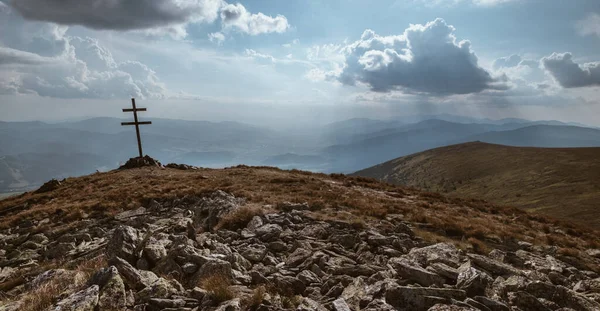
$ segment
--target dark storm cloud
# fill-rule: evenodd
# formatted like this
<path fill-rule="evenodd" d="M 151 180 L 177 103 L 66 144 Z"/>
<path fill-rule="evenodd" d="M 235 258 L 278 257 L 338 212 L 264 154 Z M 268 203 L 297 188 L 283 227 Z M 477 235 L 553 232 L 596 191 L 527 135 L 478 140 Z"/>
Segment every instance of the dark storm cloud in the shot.
<path fill-rule="evenodd" d="M 578 64 L 573 61 L 571 53 L 553 53 L 552 55 L 542 58 L 541 61 L 546 71 L 564 88 L 573 88 L 591 86 L 600 86 L 600 62 L 595 62 L 582 64 Z"/>
<path fill-rule="evenodd" d="M 220 0 L 145 0 L 141 1 L 125 0 L 11 0 L 10 5 L 18 11 L 23 17 L 32 20 L 51 22 L 67 25 L 80 25 L 96 29 L 128 30 L 154 28 L 170 25 L 187 23 L 191 21 L 212 22 L 216 20 L 220 8 L 224 3 Z"/>

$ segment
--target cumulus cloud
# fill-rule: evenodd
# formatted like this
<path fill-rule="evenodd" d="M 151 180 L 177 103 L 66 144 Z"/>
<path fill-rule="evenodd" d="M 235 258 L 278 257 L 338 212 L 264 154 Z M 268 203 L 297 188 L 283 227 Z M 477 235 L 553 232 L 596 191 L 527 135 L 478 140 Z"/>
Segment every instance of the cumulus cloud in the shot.
<path fill-rule="evenodd" d="M 600 86 L 600 62 L 592 62 L 579 65 L 573 61 L 571 53 L 553 53 L 552 55 L 542 58 L 541 62 L 546 70 L 554 79 L 560 85 L 565 88 L 572 88 L 592 86 Z"/>
<path fill-rule="evenodd" d="M 576 27 L 578 31 L 581 35 L 595 35 L 600 36 L 600 14 L 594 13 L 590 13 L 586 18 L 582 20 L 577 23 Z"/>
<path fill-rule="evenodd" d="M 347 85 L 366 84 L 372 91 L 381 92 L 386 92 L 394 90 L 400 90 L 410 93 L 421 93 L 441 96 L 443 95 L 477 93 L 487 89 L 505 89 L 506 85 L 499 79 L 492 77 L 490 73 L 478 65 L 478 58 L 472 50 L 470 42 L 465 40 L 457 41 L 454 35 L 454 27 L 447 25 L 443 19 L 437 19 L 424 25 L 411 25 L 401 35 L 391 36 L 381 36 L 370 30 L 365 31 L 359 40 L 346 46 L 342 49 L 345 59 L 343 70 L 337 78 L 339 82 Z"/>
<path fill-rule="evenodd" d="M 221 9 L 221 16 L 223 27 L 226 29 L 236 29 L 241 32 L 253 35 L 268 33 L 284 33 L 290 26 L 286 17 L 282 15 L 278 15 L 275 17 L 268 16 L 262 13 L 253 14 L 247 11 L 245 7 L 239 3 L 237 4 L 228 4 Z"/>
<path fill-rule="evenodd" d="M 154 71 L 142 63 L 131 61 L 117 62 L 109 50 L 102 46 L 98 40 L 91 38 L 66 35 L 66 27 L 53 24 L 25 22 L 9 10 L 0 10 L 0 21 L 4 22 L 0 32 L 0 94 L 37 94 L 41 96 L 64 98 L 127 98 L 131 96 L 143 98 L 164 98 L 167 90 Z"/>

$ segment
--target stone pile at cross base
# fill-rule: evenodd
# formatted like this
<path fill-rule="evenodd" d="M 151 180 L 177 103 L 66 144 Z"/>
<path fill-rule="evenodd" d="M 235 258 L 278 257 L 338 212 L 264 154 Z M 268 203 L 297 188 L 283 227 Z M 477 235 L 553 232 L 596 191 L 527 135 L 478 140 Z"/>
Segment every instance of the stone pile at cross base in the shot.
<path fill-rule="evenodd" d="M 137 157 L 131 158 L 123 165 L 118 168 L 121 170 L 126 169 L 130 169 L 146 167 L 162 167 L 162 164 L 157 160 L 147 155 L 143 157 Z"/>
<path fill-rule="evenodd" d="M 431 311 L 460 310 L 504 311 L 513 310 L 600 310 L 600 278 L 595 272 L 583 270 L 555 258 L 556 248 L 534 246 L 524 243 L 515 251 L 492 250 L 487 256 L 466 252 L 449 243 L 427 244 L 413 234 L 411 224 L 394 217 L 360 226 L 337 221 L 322 221 L 311 218 L 307 204 L 287 204 L 283 210 L 255 216 L 235 230 L 213 229 L 222 217 L 241 208 L 245 201 L 221 190 L 204 197 L 187 197 L 149 203 L 146 207 L 124 212 L 102 222 L 83 220 L 75 230 L 68 233 L 55 231 L 31 234 L 22 228 L 6 230 L 0 233 L 0 284 L 4 284 L 1 310 L 26 310 L 26 295 L 60 279 L 72 284 L 55 298 L 48 310 L 265 310 L 427 310 Z M 4 282 L 29 265 L 46 260 L 74 260 L 79 258 L 89 262 L 105 257 L 102 266 L 84 276 L 76 269 L 52 269 L 23 279 L 22 283 L 8 289 Z"/>

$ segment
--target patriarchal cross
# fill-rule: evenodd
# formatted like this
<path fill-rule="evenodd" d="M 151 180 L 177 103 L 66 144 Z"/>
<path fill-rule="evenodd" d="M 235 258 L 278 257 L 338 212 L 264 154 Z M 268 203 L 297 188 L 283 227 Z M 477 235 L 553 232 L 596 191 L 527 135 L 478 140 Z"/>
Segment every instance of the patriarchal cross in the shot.
<path fill-rule="evenodd" d="M 135 100 L 133 97 L 131 100 L 132 104 L 132 108 L 126 108 L 122 109 L 124 113 L 125 112 L 133 112 L 134 118 L 134 122 L 122 122 L 121 125 L 124 126 L 135 125 L 137 138 L 138 147 L 139 153 L 139 157 L 142 158 L 143 156 L 141 141 L 139 126 L 139 125 L 143 125 L 152 124 L 152 122 L 150 121 L 141 121 L 143 122 L 138 121 L 137 111 L 146 111 L 146 108 L 136 108 Z"/>

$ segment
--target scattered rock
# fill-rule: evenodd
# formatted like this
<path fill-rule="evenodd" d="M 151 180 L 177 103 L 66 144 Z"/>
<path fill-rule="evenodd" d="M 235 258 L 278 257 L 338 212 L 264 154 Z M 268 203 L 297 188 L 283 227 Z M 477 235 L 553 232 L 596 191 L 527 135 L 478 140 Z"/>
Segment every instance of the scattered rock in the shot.
<path fill-rule="evenodd" d="M 488 256 L 463 252 L 450 243 L 428 244 L 414 234 L 402 215 L 395 214 L 359 227 L 337 220 L 316 220 L 307 203 L 278 203 L 274 212 L 245 219 L 246 224 L 237 230 L 216 229 L 216 223 L 245 204 L 245 200 L 223 191 L 215 191 L 202 196 L 150 200 L 144 206 L 101 220 L 85 219 L 68 232 L 54 230 L 29 232 L 32 228 L 55 220 L 24 221 L 15 228 L 0 229 L 0 289 L 16 299 L 0 310 L 17 310 L 25 308 L 19 297 L 55 282 L 67 282 L 51 310 L 167 310 L 171 311 L 242 310 L 250 300 L 255 310 L 299 310 L 312 311 L 335 310 L 421 310 L 425 311 L 464 310 L 498 311 L 551 310 L 600 310 L 600 279 L 598 274 L 577 266 L 551 248 L 515 242 L 511 249 L 493 250 Z M 50 258 L 76 262 L 71 266 L 88 267 L 84 262 L 104 254 L 109 265 L 94 268 L 96 272 L 59 269 L 37 272 Z M 591 249 L 583 256 L 592 260 L 598 255 Z M 4 291 L 13 282 L 17 284 Z"/>
<path fill-rule="evenodd" d="M 197 170 L 198 168 L 198 167 L 185 164 L 182 164 L 170 163 L 164 166 L 167 168 L 177 169 L 180 170 Z"/>
<path fill-rule="evenodd" d="M 53 310 L 62 311 L 94 311 L 98 303 L 99 297 L 99 289 L 98 285 L 93 285 L 88 288 L 81 291 L 75 293 L 62 300 L 56 304 L 56 308 Z"/>

